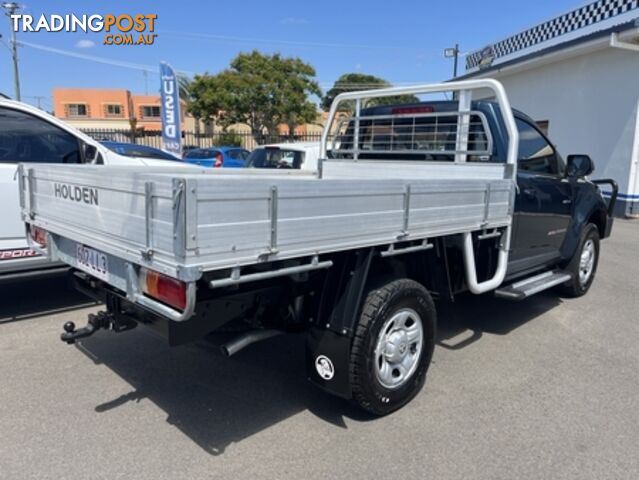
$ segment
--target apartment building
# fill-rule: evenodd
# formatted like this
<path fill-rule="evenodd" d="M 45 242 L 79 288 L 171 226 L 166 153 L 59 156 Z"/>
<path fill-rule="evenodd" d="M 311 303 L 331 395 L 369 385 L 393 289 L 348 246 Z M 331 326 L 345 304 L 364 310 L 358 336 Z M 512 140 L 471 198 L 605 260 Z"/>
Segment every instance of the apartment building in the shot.
<path fill-rule="evenodd" d="M 136 95 L 125 89 L 57 88 L 53 88 L 54 115 L 79 128 L 90 129 L 130 129 L 133 121 L 137 128 L 142 128 L 146 130 L 161 130 L 161 104 L 159 95 Z M 193 118 L 187 120 L 182 107 L 182 128 L 193 128 Z"/>

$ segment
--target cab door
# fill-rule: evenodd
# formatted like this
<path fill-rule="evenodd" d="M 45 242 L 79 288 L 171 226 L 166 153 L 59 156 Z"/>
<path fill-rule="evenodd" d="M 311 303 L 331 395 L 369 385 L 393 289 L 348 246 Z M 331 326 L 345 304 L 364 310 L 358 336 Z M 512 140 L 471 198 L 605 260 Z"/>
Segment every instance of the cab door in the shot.
<path fill-rule="evenodd" d="M 509 269 L 511 273 L 536 267 L 554 261 L 560 257 L 560 250 L 570 224 L 572 209 L 572 192 L 570 184 L 564 175 L 564 163 L 552 145 L 533 123 L 521 118 L 516 118 L 520 138 L 519 142 L 518 171 L 517 177 L 518 189 L 516 196 L 512 248 Z"/>

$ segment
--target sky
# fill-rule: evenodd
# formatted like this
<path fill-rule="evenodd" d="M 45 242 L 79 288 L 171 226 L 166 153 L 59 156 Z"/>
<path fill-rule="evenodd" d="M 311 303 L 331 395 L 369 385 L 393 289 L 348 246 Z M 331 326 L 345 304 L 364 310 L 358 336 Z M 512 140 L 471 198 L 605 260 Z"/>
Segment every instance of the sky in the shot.
<path fill-rule="evenodd" d="M 578 0 L 455 0 L 389 1 L 329 0 L 321 2 L 289 1 L 152 1 L 24 0 L 22 12 L 38 17 L 42 14 L 158 14 L 155 31 L 158 35 L 154 45 L 140 46 L 103 45 L 104 33 L 18 32 L 20 68 L 22 100 L 51 110 L 51 96 L 53 87 L 124 88 L 136 93 L 157 93 L 159 89 L 158 63 L 165 60 L 186 74 L 215 73 L 223 70 L 238 53 L 255 49 L 265 52 L 299 57 L 314 67 L 321 87 L 325 92 L 342 73 L 358 72 L 376 75 L 396 85 L 423 83 L 445 80 L 452 76 L 453 61 L 443 57 L 443 50 L 458 43 L 461 54 L 459 70 L 463 74 L 465 54 L 586 3 Z M 10 51 L 6 48 L 10 33 L 9 18 L 0 18 L 0 92 L 14 96 L 13 75 Z M 87 56 L 107 63 L 89 60 Z"/>

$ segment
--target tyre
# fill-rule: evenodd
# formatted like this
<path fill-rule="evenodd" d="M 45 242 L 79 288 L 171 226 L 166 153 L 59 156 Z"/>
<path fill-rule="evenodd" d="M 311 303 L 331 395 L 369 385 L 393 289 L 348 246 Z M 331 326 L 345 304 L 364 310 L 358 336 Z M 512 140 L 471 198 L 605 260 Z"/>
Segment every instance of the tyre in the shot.
<path fill-rule="evenodd" d="M 594 279 L 596 273 L 599 257 L 599 233 L 597 227 L 593 224 L 587 224 L 582 232 L 576 251 L 564 270 L 571 273 L 573 278 L 560 286 L 560 290 L 563 295 L 570 297 L 578 297 L 584 295 L 590 287 Z"/>
<path fill-rule="evenodd" d="M 427 370 L 431 361 L 434 347 L 436 328 L 436 310 L 430 294 L 422 285 L 410 279 L 399 279 L 370 290 L 365 298 L 356 328 L 352 346 L 349 367 L 349 372 L 354 402 L 361 408 L 376 415 L 385 415 L 405 405 L 419 392 L 424 384 Z"/>

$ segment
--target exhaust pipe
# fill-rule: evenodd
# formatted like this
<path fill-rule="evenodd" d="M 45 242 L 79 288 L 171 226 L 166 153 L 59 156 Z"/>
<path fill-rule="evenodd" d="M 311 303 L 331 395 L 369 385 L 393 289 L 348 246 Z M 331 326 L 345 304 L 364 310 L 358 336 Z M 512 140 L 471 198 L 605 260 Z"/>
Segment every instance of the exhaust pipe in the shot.
<path fill-rule="evenodd" d="M 235 338 L 221 346 L 221 351 L 224 356 L 229 357 L 235 354 L 246 347 L 252 344 L 275 336 L 282 335 L 284 332 L 272 329 L 267 329 L 265 330 L 256 330 L 250 331 Z"/>

